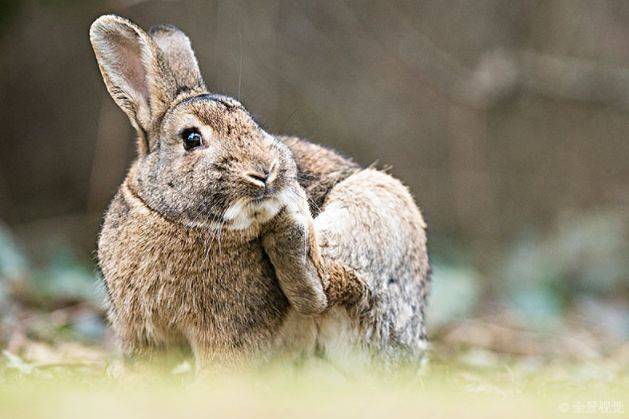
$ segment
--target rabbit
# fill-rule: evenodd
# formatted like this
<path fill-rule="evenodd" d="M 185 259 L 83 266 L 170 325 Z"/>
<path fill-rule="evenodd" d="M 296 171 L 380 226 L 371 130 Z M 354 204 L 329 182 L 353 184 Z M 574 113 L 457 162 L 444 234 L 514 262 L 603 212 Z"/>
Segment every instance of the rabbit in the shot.
<path fill-rule="evenodd" d="M 109 320 L 124 353 L 132 357 L 156 353 L 161 349 L 181 345 L 190 346 L 198 370 L 215 365 L 235 366 L 282 356 L 320 356 L 332 359 L 351 359 L 354 353 L 364 353 L 367 361 L 421 360 L 427 347 L 424 311 L 431 281 L 424 220 L 408 189 L 398 180 L 380 170 L 361 166 L 331 150 L 296 137 L 271 135 L 258 125 L 238 100 L 207 91 L 188 37 L 173 25 L 160 25 L 146 32 L 130 20 L 114 15 L 99 16 L 90 29 L 90 39 L 105 85 L 116 104 L 125 112 L 137 134 L 137 156 L 106 212 L 98 241 L 98 260 L 107 293 Z"/>

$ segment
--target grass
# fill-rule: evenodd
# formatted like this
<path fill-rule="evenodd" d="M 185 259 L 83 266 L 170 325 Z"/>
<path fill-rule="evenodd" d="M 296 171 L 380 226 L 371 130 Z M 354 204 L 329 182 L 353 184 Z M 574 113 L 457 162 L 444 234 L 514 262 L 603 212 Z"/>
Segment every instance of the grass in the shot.
<path fill-rule="evenodd" d="M 256 370 L 227 374 L 212 374 L 196 379 L 181 365 L 175 369 L 143 364 L 135 373 L 112 378 L 112 364 L 104 363 L 64 365 L 60 363 L 43 366 L 22 365 L 0 368 L 0 418 L 86 418 L 90 419 L 244 417 L 269 418 L 285 417 L 313 418 L 317 417 L 370 418 L 460 417 L 487 418 L 571 417 L 582 414 L 591 417 L 626 417 L 629 406 L 629 376 L 624 365 L 608 360 L 574 363 L 551 360 L 506 357 L 477 350 L 463 350 L 433 359 L 426 370 L 418 377 L 401 371 L 393 373 L 373 372 L 340 372 L 324 361 L 316 359 L 299 368 L 278 364 Z"/>

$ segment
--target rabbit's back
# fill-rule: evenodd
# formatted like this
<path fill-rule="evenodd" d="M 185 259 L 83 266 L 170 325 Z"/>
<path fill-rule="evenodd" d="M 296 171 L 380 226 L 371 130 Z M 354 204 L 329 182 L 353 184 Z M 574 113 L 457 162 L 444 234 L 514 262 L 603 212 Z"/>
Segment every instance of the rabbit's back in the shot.
<path fill-rule="evenodd" d="M 360 166 L 335 151 L 300 138 L 299 137 L 278 137 L 290 150 L 297 166 L 297 175 L 299 184 L 307 194 L 312 215 L 317 216 L 321 210 L 328 195 L 336 185 L 360 170 Z"/>
<path fill-rule="evenodd" d="M 291 149 L 299 171 L 299 182 L 308 195 L 315 221 L 315 225 L 321 253 L 327 260 L 334 261 L 353 270 L 368 286 L 370 298 L 361 305 L 349 310 L 344 307 L 335 307 L 317 319 L 305 319 L 291 314 L 283 333 L 285 344 L 291 346 L 290 342 L 299 342 L 299 350 L 304 345 L 325 350 L 347 360 L 355 358 L 357 348 L 363 347 L 372 353 L 383 354 L 386 359 L 420 359 L 427 346 L 424 311 L 430 286 L 430 269 L 427 251 L 425 224 L 422 215 L 409 191 L 399 180 L 384 172 L 372 169 L 364 169 L 333 151 L 299 138 L 286 137 L 282 140 Z"/>
<path fill-rule="evenodd" d="M 326 337 L 328 346 L 333 349 L 338 347 L 339 342 L 355 342 L 374 353 L 382 354 L 386 361 L 403 359 L 412 360 L 421 359 L 427 346 L 424 311 L 430 284 L 430 270 L 426 246 L 425 223 L 407 188 L 400 181 L 385 173 L 371 169 L 365 169 L 354 174 L 335 186 L 326 198 L 323 211 L 314 219 L 322 256 L 352 269 L 366 283 L 370 293 L 368 300 L 346 313 L 336 311 L 322 317 L 319 328 L 322 337 Z M 351 329 L 356 336 L 351 336 Z"/>

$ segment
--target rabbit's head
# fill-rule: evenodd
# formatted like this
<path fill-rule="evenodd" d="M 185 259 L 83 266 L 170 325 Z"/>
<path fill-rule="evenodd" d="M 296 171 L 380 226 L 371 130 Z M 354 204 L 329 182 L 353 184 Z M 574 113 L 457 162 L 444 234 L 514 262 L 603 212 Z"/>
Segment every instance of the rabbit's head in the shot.
<path fill-rule="evenodd" d="M 107 89 L 120 108 L 126 113 L 137 132 L 138 158 L 132 177 L 133 192 L 147 206 L 172 221 L 194 227 L 224 226 L 235 230 L 247 228 L 254 222 L 263 223 L 269 220 L 291 201 L 296 170 L 294 161 L 286 146 L 260 128 L 239 102 L 225 96 L 210 94 L 205 87 L 189 40 L 184 33 L 172 26 L 164 25 L 153 28 L 147 33 L 129 20 L 108 14 L 99 18 L 91 25 L 90 38 Z"/>

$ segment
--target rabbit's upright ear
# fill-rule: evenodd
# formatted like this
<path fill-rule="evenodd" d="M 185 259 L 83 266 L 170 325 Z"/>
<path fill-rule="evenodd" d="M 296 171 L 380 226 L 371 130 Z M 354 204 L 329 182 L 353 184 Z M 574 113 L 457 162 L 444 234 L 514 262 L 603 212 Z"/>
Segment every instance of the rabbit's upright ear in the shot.
<path fill-rule="evenodd" d="M 105 15 L 97 19 L 90 28 L 90 39 L 106 86 L 113 99 L 128 116 L 131 122 L 145 141 L 145 145 L 149 147 L 147 135 L 153 124 L 162 116 L 176 95 L 177 88 L 175 79 L 161 51 L 150 36 L 142 29 L 127 19 L 113 15 Z"/>
<path fill-rule="evenodd" d="M 173 25 L 164 24 L 150 28 L 149 33 L 162 51 L 176 80 L 178 91 L 204 91 L 205 87 L 197 61 L 189 39 L 183 32 Z"/>

